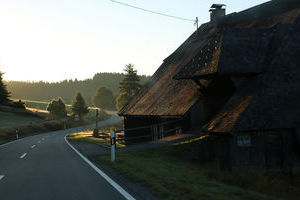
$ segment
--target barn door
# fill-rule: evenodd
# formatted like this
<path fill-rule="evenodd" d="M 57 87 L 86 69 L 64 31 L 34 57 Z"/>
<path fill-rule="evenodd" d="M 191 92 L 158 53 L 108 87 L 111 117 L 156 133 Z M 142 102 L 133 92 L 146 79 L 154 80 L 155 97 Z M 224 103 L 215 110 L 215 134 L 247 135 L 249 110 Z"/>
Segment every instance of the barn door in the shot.
<path fill-rule="evenodd" d="M 160 139 L 164 137 L 164 129 L 163 125 L 159 125 L 159 137 Z"/>
<path fill-rule="evenodd" d="M 159 130 L 158 132 L 158 126 L 157 125 L 153 125 L 152 128 L 152 138 L 153 140 L 157 140 L 158 138 L 158 134 Z"/>

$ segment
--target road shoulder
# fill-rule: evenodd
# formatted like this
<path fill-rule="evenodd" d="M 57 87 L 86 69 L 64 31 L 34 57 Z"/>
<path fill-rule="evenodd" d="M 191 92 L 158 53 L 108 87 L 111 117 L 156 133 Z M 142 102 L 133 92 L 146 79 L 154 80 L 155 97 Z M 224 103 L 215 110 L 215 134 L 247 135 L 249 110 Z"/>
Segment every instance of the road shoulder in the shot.
<path fill-rule="evenodd" d="M 157 200 L 160 198 L 155 197 L 149 190 L 138 183 L 136 183 L 127 179 L 119 173 L 112 169 L 108 166 L 103 164 L 98 161 L 97 156 L 102 154 L 106 154 L 108 153 L 108 149 L 92 143 L 88 143 L 78 142 L 69 141 L 71 145 L 87 158 L 96 166 L 101 170 L 108 176 L 118 184 L 125 190 L 129 193 L 133 195 L 136 199 L 147 200 Z"/>

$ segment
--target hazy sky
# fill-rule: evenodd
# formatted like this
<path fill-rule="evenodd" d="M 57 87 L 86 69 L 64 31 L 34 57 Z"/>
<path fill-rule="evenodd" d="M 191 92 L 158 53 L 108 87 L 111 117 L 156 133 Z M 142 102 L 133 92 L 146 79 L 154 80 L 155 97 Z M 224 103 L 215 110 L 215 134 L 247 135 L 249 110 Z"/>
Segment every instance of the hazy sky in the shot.
<path fill-rule="evenodd" d="M 4 80 L 35 80 L 56 81 L 74 78 L 80 79 L 91 78 L 96 72 L 122 72 L 125 64 L 133 63 L 140 74 L 150 75 L 159 67 L 163 60 L 177 48 L 195 29 L 193 22 L 181 21 L 147 13 L 113 3 L 109 0 L 0 0 L 0 71 L 5 72 Z M 223 3 L 227 5 L 227 13 L 236 12 L 267 1 L 268 0 L 254 0 L 248 1 L 232 0 L 120 0 L 119 1 L 141 7 L 181 17 L 194 19 L 197 15 L 201 23 L 207 22 L 209 18 L 209 9 L 212 3 Z"/>

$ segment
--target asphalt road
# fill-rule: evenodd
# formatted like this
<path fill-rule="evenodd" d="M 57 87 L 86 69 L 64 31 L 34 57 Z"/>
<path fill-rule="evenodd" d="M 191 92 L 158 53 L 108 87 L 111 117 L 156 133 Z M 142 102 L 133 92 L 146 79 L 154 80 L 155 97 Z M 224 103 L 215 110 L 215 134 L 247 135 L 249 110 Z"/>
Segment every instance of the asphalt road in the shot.
<path fill-rule="evenodd" d="M 67 143 L 64 138 L 66 134 L 78 131 L 78 128 L 42 134 L 25 138 L 0 146 L 0 200 L 55 200 L 64 199 L 78 200 L 101 199 L 105 200 L 114 199 L 127 199 L 119 192 L 120 188 L 113 187 L 110 183 L 76 153 Z M 107 125 L 114 122 L 119 119 L 114 117 L 104 122 L 99 125 Z"/>

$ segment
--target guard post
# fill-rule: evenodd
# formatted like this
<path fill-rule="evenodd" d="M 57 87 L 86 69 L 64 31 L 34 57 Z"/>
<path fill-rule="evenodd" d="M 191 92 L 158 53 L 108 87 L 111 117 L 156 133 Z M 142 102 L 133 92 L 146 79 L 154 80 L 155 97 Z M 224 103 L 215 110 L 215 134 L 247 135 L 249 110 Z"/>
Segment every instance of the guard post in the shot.
<path fill-rule="evenodd" d="M 115 132 L 114 130 L 111 134 L 111 139 L 110 137 L 111 141 L 111 162 L 114 162 L 115 160 L 115 149 L 116 141 Z"/>
<path fill-rule="evenodd" d="M 19 129 L 16 129 L 15 134 L 16 132 L 16 139 L 19 139 Z"/>
<path fill-rule="evenodd" d="M 93 132 L 93 136 L 95 137 L 99 137 L 98 124 L 98 120 L 99 112 L 97 108 L 96 111 L 96 115 L 95 128 Z"/>

